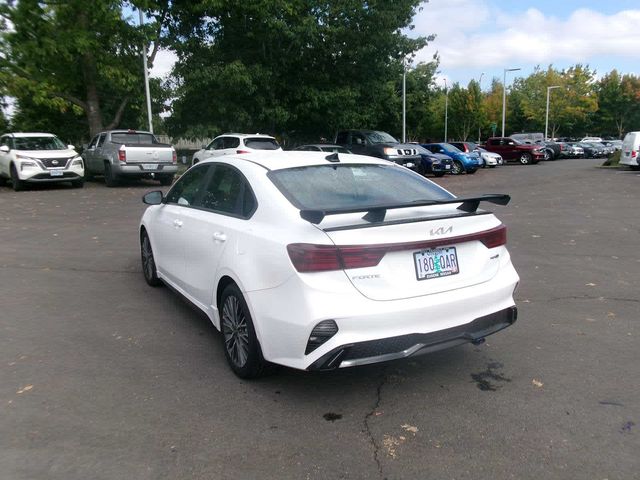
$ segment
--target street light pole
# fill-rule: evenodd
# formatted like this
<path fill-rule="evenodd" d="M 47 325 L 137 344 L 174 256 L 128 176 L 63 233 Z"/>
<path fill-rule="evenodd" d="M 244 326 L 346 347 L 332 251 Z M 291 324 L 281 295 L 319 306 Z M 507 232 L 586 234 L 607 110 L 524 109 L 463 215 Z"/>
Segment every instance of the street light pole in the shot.
<path fill-rule="evenodd" d="M 403 91 L 402 116 L 403 117 L 402 136 L 402 142 L 406 144 L 406 59 L 403 59 L 403 81 L 402 85 Z"/>
<path fill-rule="evenodd" d="M 149 132 L 153 133 L 152 115 L 151 108 L 151 101 L 149 83 L 148 73 L 147 56 L 147 48 L 145 43 L 143 43 L 142 48 L 143 67 L 144 71 L 144 77 L 146 98 L 147 112 Z M 140 26 L 142 27 L 144 21 L 143 18 L 143 13 L 141 9 L 139 9 L 139 14 Z"/>
<path fill-rule="evenodd" d="M 481 135 L 480 114 L 480 106 L 479 104 L 478 113 L 478 144 L 482 143 L 481 142 Z M 478 82 L 480 94 L 480 100 L 482 103 L 482 98 L 481 81 L 484 74 L 484 72 L 481 73 L 481 74 Z"/>
<path fill-rule="evenodd" d="M 557 85 L 555 86 L 551 86 L 547 87 L 546 109 L 545 124 L 545 133 L 544 135 L 545 141 L 548 141 L 548 128 L 549 118 L 550 96 L 550 91 L 553 89 L 559 88 L 561 87 Z"/>
<path fill-rule="evenodd" d="M 444 141 L 446 144 L 448 136 L 447 134 L 448 126 L 448 88 L 446 79 L 444 79 L 445 87 L 445 122 L 444 137 Z"/>
<path fill-rule="evenodd" d="M 503 76 L 503 97 L 502 120 L 502 137 L 506 136 L 505 135 L 506 112 L 506 73 L 509 72 L 518 71 L 522 68 L 511 68 L 509 69 L 504 69 Z"/>

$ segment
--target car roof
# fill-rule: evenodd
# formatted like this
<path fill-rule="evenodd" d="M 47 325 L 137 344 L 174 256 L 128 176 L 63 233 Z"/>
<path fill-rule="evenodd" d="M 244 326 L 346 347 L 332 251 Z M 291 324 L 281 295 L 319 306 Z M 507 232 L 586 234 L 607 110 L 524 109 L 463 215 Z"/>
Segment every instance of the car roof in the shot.
<path fill-rule="evenodd" d="M 16 132 L 14 133 L 7 134 L 15 138 L 34 137 L 55 137 L 55 135 L 50 133 L 32 132 Z"/>
<path fill-rule="evenodd" d="M 228 161 L 235 164 L 237 160 L 244 160 L 262 167 L 268 170 L 277 170 L 289 168 L 322 165 L 355 164 L 388 165 L 396 165 L 395 163 L 386 160 L 360 155 L 342 153 L 336 154 L 330 154 L 326 152 L 302 151 L 257 151 L 247 154 L 226 155 L 221 157 L 210 157 L 199 163 L 220 162 L 224 162 Z M 327 160 L 327 156 L 338 155 L 339 162 L 334 163 Z"/>
<path fill-rule="evenodd" d="M 217 136 L 216 138 L 226 136 L 233 136 L 241 138 L 254 137 L 267 138 L 271 139 L 275 139 L 276 138 L 270 135 L 257 133 L 253 134 L 238 133 L 228 132 L 229 133 L 224 133 Z"/>

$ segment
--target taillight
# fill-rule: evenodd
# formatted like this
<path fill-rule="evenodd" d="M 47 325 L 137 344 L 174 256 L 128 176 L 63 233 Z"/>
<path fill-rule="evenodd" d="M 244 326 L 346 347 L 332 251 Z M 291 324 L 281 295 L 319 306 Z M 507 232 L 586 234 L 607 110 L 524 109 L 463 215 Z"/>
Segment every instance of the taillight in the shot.
<path fill-rule="evenodd" d="M 294 266 L 298 272 L 313 272 L 372 267 L 378 265 L 386 253 L 402 251 L 415 251 L 474 241 L 480 241 L 487 248 L 495 248 L 507 243 L 506 227 L 502 224 L 494 228 L 480 232 L 440 239 L 436 239 L 414 242 L 372 245 L 337 246 L 306 244 L 291 244 L 287 246 L 289 256 Z"/>
<path fill-rule="evenodd" d="M 126 163 L 126 150 L 122 149 L 121 149 L 119 150 L 118 151 L 118 158 L 121 163 Z"/>
<path fill-rule="evenodd" d="M 175 164 L 177 163 L 177 152 L 174 150 L 173 149 L 172 156 L 172 163 Z"/>
<path fill-rule="evenodd" d="M 239 154 L 246 154 L 250 153 L 250 151 L 242 150 L 237 150 L 236 153 Z"/>
<path fill-rule="evenodd" d="M 637 151 L 636 150 L 632 150 L 631 155 L 632 158 L 636 158 L 637 154 Z"/>

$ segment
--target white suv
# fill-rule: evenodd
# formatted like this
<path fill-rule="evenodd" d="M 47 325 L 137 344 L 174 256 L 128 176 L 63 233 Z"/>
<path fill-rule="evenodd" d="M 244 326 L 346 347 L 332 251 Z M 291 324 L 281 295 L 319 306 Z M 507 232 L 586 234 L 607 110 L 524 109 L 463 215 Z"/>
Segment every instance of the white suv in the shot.
<path fill-rule="evenodd" d="M 81 188 L 84 183 L 84 169 L 82 159 L 74 149 L 73 145 L 66 145 L 54 135 L 49 133 L 14 133 L 3 135 L 0 139 L 0 185 L 5 184 L 9 178 L 15 191 L 23 190 L 27 183 L 56 182 L 70 182 L 74 187 Z"/>
<path fill-rule="evenodd" d="M 283 151 L 276 139 L 272 136 L 261 134 L 250 134 L 226 133 L 215 138 L 207 145 L 193 155 L 192 162 L 192 166 L 205 159 L 225 155 L 250 153 L 253 151 L 260 150 Z"/>

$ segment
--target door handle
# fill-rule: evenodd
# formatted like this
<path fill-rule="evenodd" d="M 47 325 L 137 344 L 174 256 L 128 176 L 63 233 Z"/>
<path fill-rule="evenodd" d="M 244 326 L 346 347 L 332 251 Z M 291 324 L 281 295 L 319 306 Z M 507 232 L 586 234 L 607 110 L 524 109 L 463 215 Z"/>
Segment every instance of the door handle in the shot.
<path fill-rule="evenodd" d="M 213 240 L 217 243 L 222 243 L 226 241 L 227 237 L 223 232 L 217 232 L 213 233 Z"/>
<path fill-rule="evenodd" d="M 175 228 L 181 228 L 183 226 L 183 222 L 181 220 L 176 219 L 173 223 Z"/>

